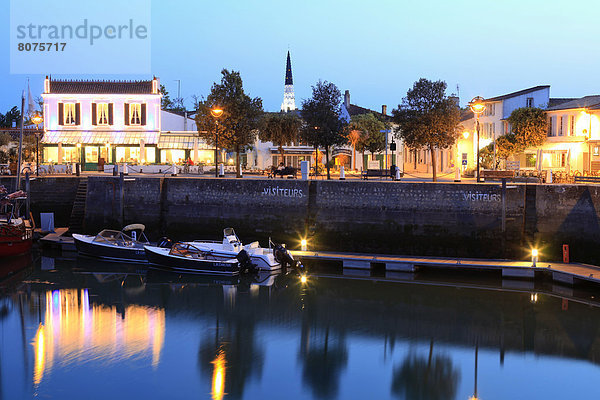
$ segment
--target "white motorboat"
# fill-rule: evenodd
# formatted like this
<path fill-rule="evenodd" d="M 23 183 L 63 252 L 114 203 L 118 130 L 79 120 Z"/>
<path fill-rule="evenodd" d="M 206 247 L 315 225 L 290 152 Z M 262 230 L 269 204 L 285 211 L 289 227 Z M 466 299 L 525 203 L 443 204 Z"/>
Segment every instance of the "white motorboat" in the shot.
<path fill-rule="evenodd" d="M 226 259 L 234 258 L 240 251 L 245 250 L 250 257 L 251 261 L 259 271 L 272 271 L 282 269 L 282 264 L 287 267 L 296 267 L 297 263 L 284 245 L 275 245 L 271 248 L 262 248 L 257 240 L 244 246 L 237 236 L 233 228 L 225 228 L 223 232 L 224 236 L 222 242 L 198 240 L 189 243 L 204 251 L 209 251 L 214 256 Z"/>

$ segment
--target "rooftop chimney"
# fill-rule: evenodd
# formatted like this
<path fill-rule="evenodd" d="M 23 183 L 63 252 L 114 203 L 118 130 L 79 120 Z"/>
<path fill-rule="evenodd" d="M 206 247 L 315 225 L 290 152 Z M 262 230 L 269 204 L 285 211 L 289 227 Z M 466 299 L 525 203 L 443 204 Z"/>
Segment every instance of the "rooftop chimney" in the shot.
<path fill-rule="evenodd" d="M 350 104 L 350 94 L 349 90 L 346 90 L 344 96 L 344 104 L 346 108 L 347 110 Z"/>
<path fill-rule="evenodd" d="M 460 108 L 460 104 L 459 97 L 454 95 L 452 95 L 447 98 L 452 101 L 453 101 L 456 107 Z"/>
<path fill-rule="evenodd" d="M 382 113 L 383 115 L 387 115 L 387 105 L 382 105 Z"/>

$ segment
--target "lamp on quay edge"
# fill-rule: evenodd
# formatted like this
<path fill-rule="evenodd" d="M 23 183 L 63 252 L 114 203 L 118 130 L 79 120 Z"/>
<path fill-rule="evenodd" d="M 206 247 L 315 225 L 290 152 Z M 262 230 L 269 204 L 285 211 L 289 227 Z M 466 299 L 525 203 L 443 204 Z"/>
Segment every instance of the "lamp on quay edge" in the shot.
<path fill-rule="evenodd" d="M 478 184 L 480 181 L 480 150 L 479 146 L 480 130 L 479 115 L 485 111 L 486 107 L 484 103 L 484 99 L 480 96 L 476 96 L 478 97 L 473 98 L 469 105 L 470 109 L 474 114 L 476 118 L 477 145 L 477 172 L 476 176 Z"/>
<path fill-rule="evenodd" d="M 215 161 L 214 159 L 215 167 L 215 177 L 219 177 L 218 170 L 218 118 L 222 117 L 223 111 L 220 107 L 216 107 L 212 109 L 211 109 L 210 113 L 215 119 Z"/>
<path fill-rule="evenodd" d="M 39 128 L 39 123 L 40 125 L 43 121 L 43 116 L 38 112 L 36 112 L 32 115 L 31 120 L 36 126 L 36 134 L 35 132 L 36 140 L 36 176 L 39 176 L 39 134 L 37 131 Z"/>

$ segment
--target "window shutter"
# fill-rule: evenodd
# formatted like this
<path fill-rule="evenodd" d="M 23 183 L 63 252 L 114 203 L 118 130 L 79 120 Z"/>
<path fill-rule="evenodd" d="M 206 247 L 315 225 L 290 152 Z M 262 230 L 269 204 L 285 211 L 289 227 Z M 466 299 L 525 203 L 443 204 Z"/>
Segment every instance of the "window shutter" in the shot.
<path fill-rule="evenodd" d="M 141 125 L 146 125 L 146 103 L 142 103 L 141 106 Z"/>
<path fill-rule="evenodd" d="M 126 103 L 124 105 L 124 121 L 125 125 L 130 125 L 129 116 L 129 105 L 130 104 Z"/>
<path fill-rule="evenodd" d="M 109 125 L 113 125 L 113 103 L 109 103 L 108 106 L 108 113 Z"/>
<path fill-rule="evenodd" d="M 58 111 L 59 125 L 64 125 L 64 104 L 62 103 L 58 103 Z"/>
<path fill-rule="evenodd" d="M 97 105 L 96 103 L 92 103 L 91 106 L 92 106 L 91 111 L 92 109 L 92 125 L 97 125 Z"/>
<path fill-rule="evenodd" d="M 75 109 L 76 125 L 80 125 L 80 117 L 81 104 L 76 102 Z"/>

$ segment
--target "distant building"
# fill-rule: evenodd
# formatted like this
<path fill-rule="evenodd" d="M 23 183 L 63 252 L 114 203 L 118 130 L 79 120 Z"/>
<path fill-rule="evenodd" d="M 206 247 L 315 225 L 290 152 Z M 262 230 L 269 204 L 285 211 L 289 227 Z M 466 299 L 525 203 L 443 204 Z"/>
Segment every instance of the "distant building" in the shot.
<path fill-rule="evenodd" d="M 377 164 L 379 169 L 388 168 L 393 164 L 398 166 L 402 171 L 403 147 L 399 141 L 394 138 L 394 132 L 395 124 L 392 123 L 392 118 L 387 112 L 387 105 L 382 105 L 381 112 L 362 107 L 351 103 L 349 89 L 344 92 L 344 100 L 342 104 L 342 118 L 345 118 L 349 123 L 353 116 L 367 114 L 371 113 L 381 120 L 390 123 L 390 127 L 389 132 L 385 133 L 387 149 L 375 154 L 365 153 L 355 162 L 354 157 L 358 158 L 350 144 L 333 150 L 334 157 L 339 157 L 336 163 L 338 165 L 345 165 L 346 168 L 350 168 L 356 165 L 357 170 L 364 170 L 375 167 Z M 392 153 L 389 146 L 393 142 L 397 143 L 396 150 Z M 349 160 L 344 159 L 349 156 Z"/>
<path fill-rule="evenodd" d="M 368 153 L 361 155 L 352 151 L 352 146 L 349 144 L 333 148 L 331 154 L 331 159 L 334 163 L 336 169 L 343 165 L 348 171 L 355 165 L 358 170 L 367 169 L 370 161 L 375 162 L 382 168 L 386 167 L 385 156 L 385 150 L 374 155 Z M 247 157 L 247 167 L 257 169 L 267 169 L 272 166 L 276 166 L 282 161 L 278 146 L 271 142 L 263 142 L 257 139 Z M 290 146 L 283 146 L 285 154 L 284 165 L 299 168 L 301 161 L 309 161 L 310 166 L 314 166 L 317 158 L 321 164 L 325 162 L 324 152 L 320 150 L 317 155 L 313 146 L 303 143 L 295 143 Z M 350 103 L 350 92 L 346 90 L 341 108 L 341 118 L 349 122 L 352 116 L 362 114 L 371 113 L 384 120 L 391 121 L 391 117 L 387 115 L 387 106 L 382 106 L 382 112 L 367 109 Z M 402 146 L 398 145 L 399 151 L 394 152 L 395 159 L 401 160 Z M 387 167 L 392 166 L 392 153 L 388 150 Z M 393 139 L 393 134 L 390 130 L 388 134 L 388 148 Z M 297 113 L 301 116 L 301 112 L 296 109 Z M 356 164 L 354 159 L 356 157 Z"/>
<path fill-rule="evenodd" d="M 479 148 L 481 149 L 495 142 L 499 137 L 512 132 L 508 119 L 514 110 L 526 107 L 534 107 L 545 109 L 551 104 L 558 103 L 561 99 L 550 99 L 550 85 L 540 85 L 498 96 L 486 98 L 484 102 L 486 109 L 479 117 L 480 125 Z M 463 114 L 461 121 L 464 136 L 459 143 L 459 158 L 466 161 L 469 169 L 476 167 L 477 142 L 476 119 L 473 113 L 467 109 Z M 527 154 L 535 154 L 535 150 L 528 150 L 521 155 L 514 157 L 514 160 L 521 161 L 520 167 L 525 167 L 532 163 L 535 164 Z M 463 138 L 468 136 L 470 144 Z"/>

